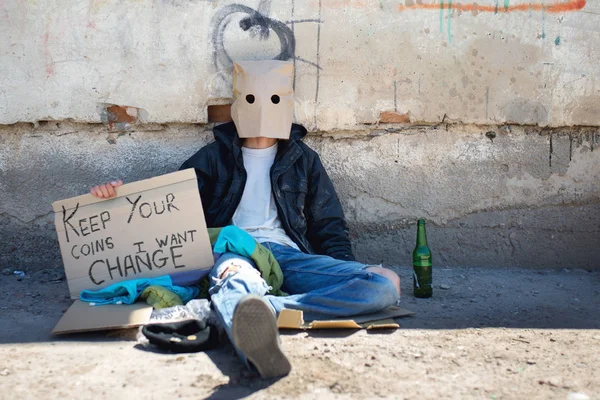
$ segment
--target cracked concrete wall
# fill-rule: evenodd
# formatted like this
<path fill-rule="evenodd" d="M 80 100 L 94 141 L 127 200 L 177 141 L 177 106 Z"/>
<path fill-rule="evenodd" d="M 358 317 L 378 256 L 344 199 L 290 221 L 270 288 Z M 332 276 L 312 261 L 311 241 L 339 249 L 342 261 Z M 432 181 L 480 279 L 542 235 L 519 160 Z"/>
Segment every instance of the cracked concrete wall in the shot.
<path fill-rule="evenodd" d="M 422 217 L 428 221 L 428 236 L 436 265 L 600 268 L 600 149 L 600 130 L 596 128 L 571 128 L 547 129 L 506 125 L 502 127 L 454 125 L 441 125 L 311 134 L 305 141 L 320 153 L 339 193 L 349 220 L 355 252 L 361 261 L 391 265 L 410 265 L 416 234 L 415 219 Z M 2 267 L 34 269 L 61 265 L 51 208 L 52 201 L 85 193 L 91 185 L 117 178 L 133 181 L 176 170 L 184 160 L 212 139 L 209 125 L 174 124 L 170 125 L 143 125 L 129 132 L 107 131 L 106 126 L 63 122 L 6 126 L 0 128 L 0 261 Z"/>
<path fill-rule="evenodd" d="M 160 2 L 75 0 L 51 1 L 2 1 L 0 7 L 0 125 L 43 120 L 101 122 L 106 107 L 114 104 L 139 108 L 142 123 L 207 123 L 207 105 L 231 102 L 231 60 L 273 58 L 293 60 L 296 67 L 296 120 L 314 131 L 351 129 L 391 118 L 436 124 L 440 120 L 484 124 L 513 123 L 545 126 L 600 125 L 600 29 L 600 2 L 583 0 L 503 1 L 485 0 L 477 4 L 431 0 L 413 1 L 350 0 L 342 1 L 300 0 L 257 0 L 223 1 L 165 0 Z"/>
<path fill-rule="evenodd" d="M 90 185 L 119 177 L 132 181 L 171 171 L 210 139 L 207 106 L 231 103 L 231 60 L 276 58 L 295 62 L 296 120 L 313 132 L 306 140 L 320 152 L 336 184 L 350 221 L 356 254 L 364 261 L 407 266 L 414 241 L 414 220 L 421 217 L 427 218 L 431 245 L 437 265 L 475 265 L 600 268 L 600 205 L 598 140 L 600 121 L 600 2 L 581 0 L 464 2 L 345 0 L 261 0 L 219 1 L 168 0 L 160 1 L 0 1 L 0 239 L 0 264 L 4 267 L 33 269 L 61 265 L 50 207 L 51 201 L 85 193 Z M 227 108 L 211 111 L 226 114 Z"/>

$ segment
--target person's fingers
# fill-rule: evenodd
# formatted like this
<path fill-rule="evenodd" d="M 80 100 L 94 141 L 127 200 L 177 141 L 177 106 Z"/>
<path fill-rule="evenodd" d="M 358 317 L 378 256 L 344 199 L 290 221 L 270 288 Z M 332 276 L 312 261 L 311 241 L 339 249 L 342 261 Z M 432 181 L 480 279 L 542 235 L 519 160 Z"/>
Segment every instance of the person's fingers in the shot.
<path fill-rule="evenodd" d="M 109 196 L 109 198 L 115 197 L 116 195 L 116 193 L 114 187 L 110 184 L 106 184 L 105 186 L 108 192 Z"/>
<path fill-rule="evenodd" d="M 95 186 L 91 188 L 91 193 L 96 197 L 102 198 L 102 194 L 100 190 L 99 191 L 99 186 Z"/>
<path fill-rule="evenodd" d="M 109 196 L 109 194 L 106 185 L 99 185 L 100 191 L 102 192 L 103 198 L 108 198 Z"/>

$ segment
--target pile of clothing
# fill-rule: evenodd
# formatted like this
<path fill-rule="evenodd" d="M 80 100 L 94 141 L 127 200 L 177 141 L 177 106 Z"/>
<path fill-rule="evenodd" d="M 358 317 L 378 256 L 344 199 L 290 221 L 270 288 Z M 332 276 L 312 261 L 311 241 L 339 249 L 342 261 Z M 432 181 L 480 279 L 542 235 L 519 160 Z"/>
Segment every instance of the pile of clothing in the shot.
<path fill-rule="evenodd" d="M 196 270 L 150 278 L 135 279 L 116 283 L 99 290 L 83 290 L 80 294 L 81 300 L 95 306 L 110 304 L 131 304 L 137 301 L 145 301 L 154 308 L 149 324 L 142 328 L 142 333 L 151 343 L 163 349 L 175 352 L 194 352 L 212 349 L 218 345 L 221 330 L 218 320 L 210 310 L 209 293 L 210 282 L 208 276 L 209 270 Z M 215 261 L 225 252 L 234 253 L 252 259 L 262 276 L 271 288 L 269 294 L 282 296 L 283 273 L 272 253 L 243 230 L 234 226 L 229 226 L 222 228 L 208 228 Z"/>

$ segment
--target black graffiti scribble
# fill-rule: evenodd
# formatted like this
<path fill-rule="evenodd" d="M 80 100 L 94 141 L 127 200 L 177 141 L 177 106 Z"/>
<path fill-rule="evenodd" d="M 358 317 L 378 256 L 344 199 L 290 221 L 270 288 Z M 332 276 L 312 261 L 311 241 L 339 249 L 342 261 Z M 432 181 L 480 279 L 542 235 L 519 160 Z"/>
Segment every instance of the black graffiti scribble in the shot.
<path fill-rule="evenodd" d="M 224 45 L 224 34 L 235 14 L 247 14 L 239 23 L 239 27 L 244 31 L 251 30 L 258 34 L 259 40 L 264 40 L 268 39 L 271 31 L 275 32 L 280 42 L 280 53 L 272 59 L 286 61 L 295 58 L 295 38 L 291 29 L 283 22 L 268 17 L 262 12 L 268 12 L 270 8 L 270 2 L 262 0 L 258 10 L 239 4 L 234 4 L 226 6 L 221 9 L 216 13 L 211 22 L 212 30 L 211 36 L 213 49 L 213 64 L 219 73 L 231 70 L 233 63 L 231 56 L 227 52 Z"/>

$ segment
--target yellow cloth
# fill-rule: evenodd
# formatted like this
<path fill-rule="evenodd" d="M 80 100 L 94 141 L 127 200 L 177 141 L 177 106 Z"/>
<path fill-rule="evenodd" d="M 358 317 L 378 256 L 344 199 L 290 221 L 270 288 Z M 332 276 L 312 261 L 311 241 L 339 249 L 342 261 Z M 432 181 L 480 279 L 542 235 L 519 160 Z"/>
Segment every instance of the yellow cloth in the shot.
<path fill-rule="evenodd" d="M 155 309 L 159 309 L 166 308 L 178 305 L 183 305 L 181 298 L 173 292 L 161 286 L 149 286 L 141 293 L 140 298 L 144 300 Z"/>

